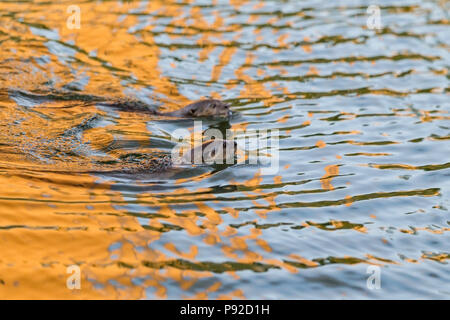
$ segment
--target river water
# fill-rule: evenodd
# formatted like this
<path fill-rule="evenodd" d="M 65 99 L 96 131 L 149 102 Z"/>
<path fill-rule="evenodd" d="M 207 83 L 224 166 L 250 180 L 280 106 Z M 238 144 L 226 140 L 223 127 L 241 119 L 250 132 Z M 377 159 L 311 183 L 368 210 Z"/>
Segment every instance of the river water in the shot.
<path fill-rule="evenodd" d="M 243 0 L 191 1 L 84 1 L 0 1 L 0 298 L 120 299 L 285 299 L 450 298 L 449 238 L 450 225 L 449 64 L 449 1 L 251 1 Z M 156 177 L 137 174 L 111 174 L 103 168 L 148 155 L 168 154 L 174 146 L 173 137 L 177 129 L 185 129 L 198 139 L 206 129 L 237 132 L 266 131 L 278 141 L 276 169 L 264 171 L 263 163 L 242 162 L 230 165 L 206 165 L 181 169 L 177 174 Z M 229 102 L 234 113 L 232 119 L 203 119 L 200 133 L 195 133 L 193 121 L 172 119 L 139 112 L 112 109 L 90 101 L 92 97 L 133 97 L 168 112 L 206 96 Z M 253 152 L 267 152 L 258 146 Z"/>

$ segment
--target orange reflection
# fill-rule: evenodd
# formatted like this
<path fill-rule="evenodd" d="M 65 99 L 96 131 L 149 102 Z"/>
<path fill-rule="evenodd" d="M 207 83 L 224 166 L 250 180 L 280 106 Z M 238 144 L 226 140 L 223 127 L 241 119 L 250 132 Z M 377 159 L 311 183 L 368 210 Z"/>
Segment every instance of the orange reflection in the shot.
<path fill-rule="evenodd" d="M 330 165 L 325 167 L 325 175 L 320 179 L 322 187 L 325 190 L 333 190 L 334 188 L 331 183 L 331 180 L 336 176 L 339 174 L 339 166 L 337 165 Z"/>

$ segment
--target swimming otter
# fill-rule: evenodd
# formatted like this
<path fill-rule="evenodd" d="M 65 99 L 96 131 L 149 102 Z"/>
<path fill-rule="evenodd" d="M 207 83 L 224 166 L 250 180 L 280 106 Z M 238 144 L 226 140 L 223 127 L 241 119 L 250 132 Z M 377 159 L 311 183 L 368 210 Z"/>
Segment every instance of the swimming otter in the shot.
<path fill-rule="evenodd" d="M 178 110 L 170 112 L 160 112 L 139 100 L 131 100 L 126 98 L 124 99 L 119 99 L 105 102 L 101 102 L 98 104 L 107 106 L 126 111 L 137 111 L 148 112 L 157 115 L 173 117 L 189 118 L 206 117 L 218 117 L 227 118 L 231 117 L 232 113 L 230 109 L 230 105 L 217 99 L 203 99 L 190 104 Z"/>
<path fill-rule="evenodd" d="M 157 110 L 157 106 L 150 105 L 142 101 L 132 98 L 115 98 L 98 96 L 63 90 L 51 90 L 47 92 L 29 92 L 21 90 L 9 90 L 9 96 L 17 101 L 29 100 L 33 102 L 32 105 L 46 102 L 57 101 L 80 101 L 83 103 L 77 106 L 97 104 L 98 105 L 111 107 L 123 111 L 135 111 L 149 113 L 163 116 L 189 118 L 204 117 L 214 117 L 229 118 L 232 114 L 229 104 L 216 99 L 203 99 L 192 103 L 178 110 L 170 112 L 161 112 Z"/>
<path fill-rule="evenodd" d="M 215 139 L 204 142 L 202 145 L 188 150 L 181 155 L 175 153 L 171 155 L 167 155 L 140 159 L 128 159 L 122 162 L 120 170 L 105 171 L 109 173 L 134 174 L 140 173 L 143 174 L 166 174 L 166 176 L 170 176 L 177 171 L 171 169 L 180 169 L 188 166 L 197 165 L 201 165 L 205 164 L 210 165 L 214 163 L 221 164 L 225 163 L 230 164 L 234 163 L 234 161 L 237 149 L 237 145 L 235 141 Z"/>

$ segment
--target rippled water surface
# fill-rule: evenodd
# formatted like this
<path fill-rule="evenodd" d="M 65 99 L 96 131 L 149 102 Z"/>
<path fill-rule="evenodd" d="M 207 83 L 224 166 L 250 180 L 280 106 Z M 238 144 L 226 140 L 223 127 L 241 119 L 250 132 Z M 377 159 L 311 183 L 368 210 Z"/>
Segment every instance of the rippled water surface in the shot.
<path fill-rule="evenodd" d="M 450 34 L 448 1 L 379 1 L 382 29 L 373 31 L 366 26 L 370 1 L 191 1 L 89 1 L 55 1 L 0 1 L 0 298 L 118 298 L 129 299 L 200 298 L 292 299 L 309 298 L 449 298 L 450 125 L 448 79 Z M 238 163 L 234 165 L 185 168 L 174 175 L 156 176 L 112 173 L 105 169 L 117 169 L 147 155 L 168 154 L 174 145 L 170 138 L 177 128 L 194 129 L 192 120 L 179 120 L 98 105 L 93 97 L 132 97 L 169 112 L 203 97 L 215 97 L 231 104 L 234 115 L 229 121 L 222 119 L 203 120 L 203 129 L 279 129 L 279 171 L 264 175 L 259 164 Z M 78 265 L 81 271 L 81 290 L 67 289 L 67 266 Z M 381 289 L 367 288 L 368 266 L 380 267 Z M 80 29 L 70 29 L 74 22 L 69 5 L 80 7 Z"/>

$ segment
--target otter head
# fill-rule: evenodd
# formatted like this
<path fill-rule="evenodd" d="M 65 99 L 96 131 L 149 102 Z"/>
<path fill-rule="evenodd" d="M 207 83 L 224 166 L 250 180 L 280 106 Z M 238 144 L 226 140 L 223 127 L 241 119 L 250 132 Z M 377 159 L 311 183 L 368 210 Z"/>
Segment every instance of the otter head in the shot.
<path fill-rule="evenodd" d="M 235 156 L 237 151 L 237 143 L 234 141 L 216 139 L 214 140 L 210 140 L 195 148 L 188 150 L 183 156 L 180 160 L 180 163 L 185 164 L 211 164 L 215 163 L 220 164 L 227 164 L 234 163 Z"/>
<path fill-rule="evenodd" d="M 179 115 L 186 117 L 223 117 L 227 118 L 231 116 L 232 113 L 230 109 L 230 105 L 219 100 L 213 99 L 204 99 L 206 100 L 201 100 L 188 105 L 179 111 Z"/>

